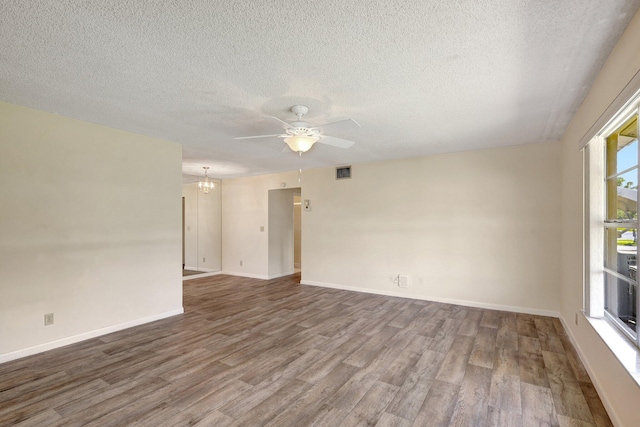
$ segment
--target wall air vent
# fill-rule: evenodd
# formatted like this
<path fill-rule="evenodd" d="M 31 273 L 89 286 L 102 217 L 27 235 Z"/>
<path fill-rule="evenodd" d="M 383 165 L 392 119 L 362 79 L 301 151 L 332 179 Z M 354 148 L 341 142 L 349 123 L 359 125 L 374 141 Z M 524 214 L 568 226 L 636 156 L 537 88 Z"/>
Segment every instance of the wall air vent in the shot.
<path fill-rule="evenodd" d="M 343 179 L 347 179 L 351 178 L 351 166 L 343 166 L 339 167 L 336 167 L 336 179 L 338 180 Z"/>

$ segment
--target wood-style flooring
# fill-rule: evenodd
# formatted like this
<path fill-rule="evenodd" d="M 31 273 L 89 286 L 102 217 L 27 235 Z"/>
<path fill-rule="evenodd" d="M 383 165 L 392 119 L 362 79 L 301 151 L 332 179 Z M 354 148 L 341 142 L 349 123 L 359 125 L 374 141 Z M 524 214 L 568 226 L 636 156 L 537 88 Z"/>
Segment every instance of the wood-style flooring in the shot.
<path fill-rule="evenodd" d="M 182 271 L 182 275 L 183 277 L 195 275 L 200 274 L 202 274 L 203 273 L 199 271 L 183 269 Z"/>
<path fill-rule="evenodd" d="M 610 420 L 558 319 L 300 285 L 299 275 L 268 281 L 219 275 L 184 282 L 184 314 L 0 365 L 0 425 L 41 426 L 356 426 L 611 426 Z"/>

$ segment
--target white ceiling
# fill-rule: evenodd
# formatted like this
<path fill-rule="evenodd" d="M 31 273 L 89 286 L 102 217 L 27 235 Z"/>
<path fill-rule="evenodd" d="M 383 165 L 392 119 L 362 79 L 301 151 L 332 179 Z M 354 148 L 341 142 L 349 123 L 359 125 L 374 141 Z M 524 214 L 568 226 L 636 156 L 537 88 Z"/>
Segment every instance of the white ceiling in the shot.
<path fill-rule="evenodd" d="M 200 174 L 204 165 L 211 166 L 210 176 L 221 178 L 546 141 L 559 139 L 606 58 L 640 4 L 640 0 L 327 0 L 305 1 L 119 0 L 3 0 L 0 5 L 0 100 L 173 141 L 183 145 L 183 174 Z M 277 139 L 233 140 L 234 136 L 281 133 L 278 123 L 260 118 L 265 114 L 293 120 L 289 108 L 296 103 L 310 106 L 309 122 L 318 123 L 352 117 L 362 125 L 362 129 L 332 129 L 331 135 L 356 141 L 356 145 L 348 150 L 318 144 L 301 157 L 290 151 L 282 152 L 283 142 Z"/>

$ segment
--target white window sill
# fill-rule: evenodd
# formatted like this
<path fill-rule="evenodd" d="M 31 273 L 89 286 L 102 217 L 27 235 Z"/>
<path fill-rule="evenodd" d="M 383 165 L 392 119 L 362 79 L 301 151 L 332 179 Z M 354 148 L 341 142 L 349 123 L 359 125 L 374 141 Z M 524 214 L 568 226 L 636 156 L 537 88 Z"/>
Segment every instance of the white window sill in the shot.
<path fill-rule="evenodd" d="M 603 318 L 593 318 L 585 315 L 585 317 L 605 343 L 618 359 L 633 379 L 640 387 L 640 349 L 631 342 L 613 325 L 607 320 Z"/>

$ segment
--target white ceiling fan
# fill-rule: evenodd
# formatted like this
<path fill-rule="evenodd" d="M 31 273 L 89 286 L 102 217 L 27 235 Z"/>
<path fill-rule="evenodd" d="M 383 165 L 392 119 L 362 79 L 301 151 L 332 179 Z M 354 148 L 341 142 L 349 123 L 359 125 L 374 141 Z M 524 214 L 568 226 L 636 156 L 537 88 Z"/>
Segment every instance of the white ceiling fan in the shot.
<path fill-rule="evenodd" d="M 301 154 L 307 151 L 317 142 L 341 148 L 350 148 L 355 142 L 326 135 L 320 129 L 340 123 L 351 124 L 361 127 L 356 121 L 350 118 L 323 124 L 323 125 L 312 126 L 308 122 L 302 121 L 302 116 L 308 113 L 308 107 L 301 105 L 294 105 L 290 110 L 297 116 L 297 120 L 290 123 L 284 121 L 274 116 L 264 116 L 264 117 L 276 120 L 284 125 L 285 133 L 281 134 L 260 135 L 241 137 L 235 137 L 236 140 L 260 138 L 283 138 L 285 143 L 295 152 Z"/>

